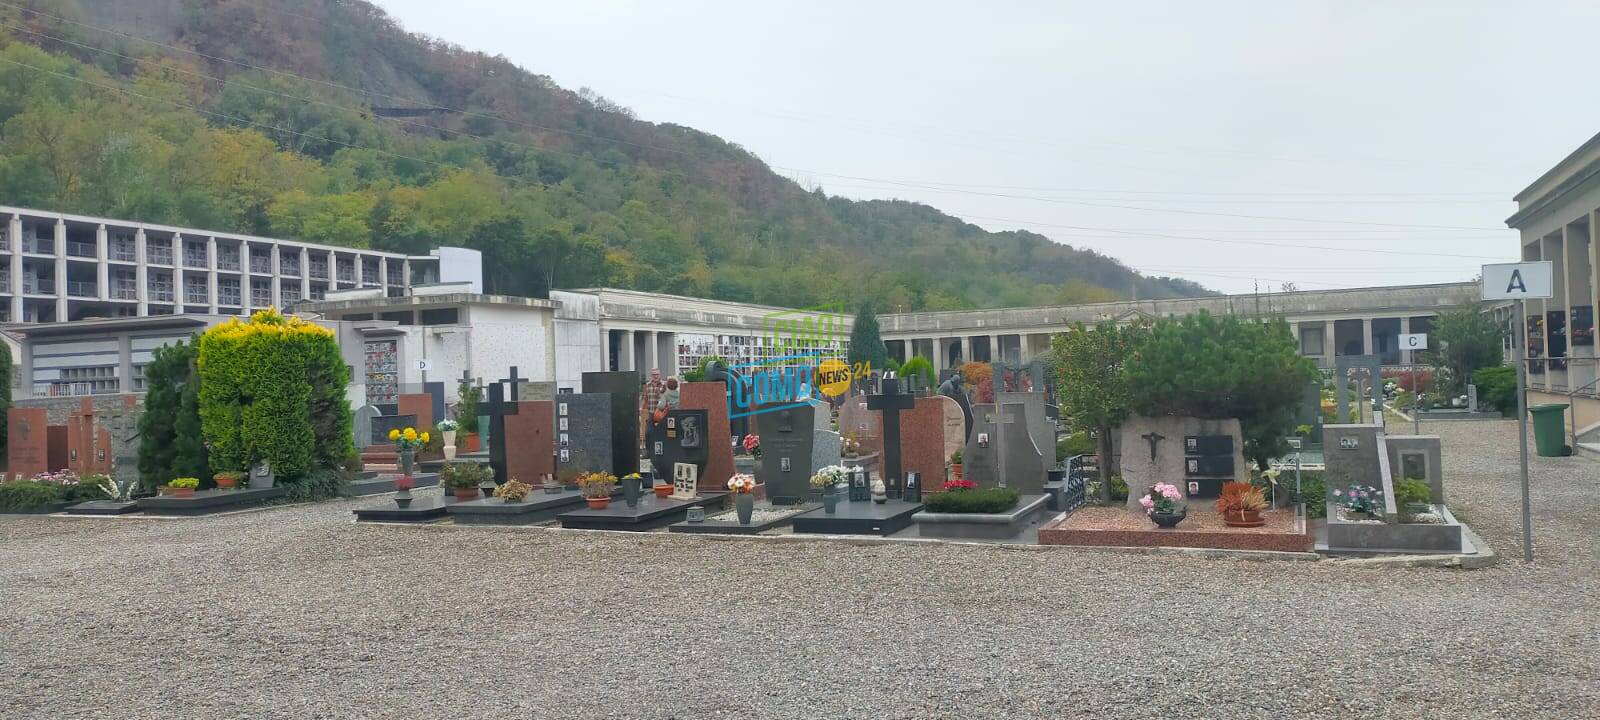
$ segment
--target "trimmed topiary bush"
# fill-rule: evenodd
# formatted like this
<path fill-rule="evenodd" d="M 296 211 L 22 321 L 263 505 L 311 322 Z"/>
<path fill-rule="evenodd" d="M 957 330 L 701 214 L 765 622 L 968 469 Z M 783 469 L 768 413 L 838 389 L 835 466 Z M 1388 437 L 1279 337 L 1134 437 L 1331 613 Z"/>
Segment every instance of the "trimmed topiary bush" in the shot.
<path fill-rule="evenodd" d="M 1014 489 L 1001 487 L 967 490 L 955 490 L 924 496 L 924 505 L 927 511 L 938 513 L 996 513 L 1007 512 L 1016 506 L 1020 494 Z"/>
<path fill-rule="evenodd" d="M 141 486 L 149 493 L 172 477 L 210 477 L 207 449 L 203 442 L 199 412 L 199 376 L 196 366 L 196 342 L 165 345 L 155 350 L 144 370 L 147 391 L 144 411 L 139 420 L 138 466 Z"/>
<path fill-rule="evenodd" d="M 933 365 L 927 358 L 920 355 L 915 355 L 899 367 L 899 374 L 903 377 L 917 376 L 922 378 L 924 387 L 933 388 L 937 387 L 935 371 Z"/>
<path fill-rule="evenodd" d="M 62 487 L 54 484 L 31 481 L 17 481 L 0 484 L 0 512 L 36 512 L 47 508 L 51 505 L 62 501 Z"/>
<path fill-rule="evenodd" d="M 1504 414 L 1515 417 L 1517 411 L 1516 382 L 1516 368 L 1513 364 L 1478 369 L 1473 373 L 1472 381 L 1478 388 L 1478 396 L 1481 402 L 1487 403 Z"/>
<path fill-rule="evenodd" d="M 234 319 L 207 330 L 198 341 L 198 365 L 200 378 L 199 411 L 205 438 L 211 449 L 212 462 L 220 467 L 247 468 L 259 461 L 269 462 L 277 474 L 292 482 L 316 468 L 342 468 L 355 453 L 350 409 L 345 397 L 349 374 L 331 330 L 267 309 L 254 314 L 247 323 Z"/>

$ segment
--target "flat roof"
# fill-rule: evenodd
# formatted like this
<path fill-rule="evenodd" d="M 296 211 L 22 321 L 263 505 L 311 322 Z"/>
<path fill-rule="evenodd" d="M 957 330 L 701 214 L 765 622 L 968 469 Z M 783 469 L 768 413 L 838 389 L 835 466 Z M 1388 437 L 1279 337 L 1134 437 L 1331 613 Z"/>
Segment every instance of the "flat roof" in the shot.
<path fill-rule="evenodd" d="M 513 296 L 466 293 L 448 293 L 433 295 L 407 295 L 396 297 L 362 298 L 343 300 L 331 300 L 298 302 L 293 306 L 294 312 L 313 312 L 320 313 L 362 311 L 394 311 L 412 308 L 457 305 L 490 305 L 536 309 L 556 309 L 560 303 L 551 300 Z"/>
<path fill-rule="evenodd" d="M 40 323 L 16 323 L 0 325 L 0 331 L 31 337 L 42 337 L 66 335 L 88 332 L 110 332 L 124 330 L 141 330 L 171 328 L 191 328 L 204 327 L 225 321 L 237 316 L 187 313 L 181 314 L 89 319 L 60 322 Z"/>

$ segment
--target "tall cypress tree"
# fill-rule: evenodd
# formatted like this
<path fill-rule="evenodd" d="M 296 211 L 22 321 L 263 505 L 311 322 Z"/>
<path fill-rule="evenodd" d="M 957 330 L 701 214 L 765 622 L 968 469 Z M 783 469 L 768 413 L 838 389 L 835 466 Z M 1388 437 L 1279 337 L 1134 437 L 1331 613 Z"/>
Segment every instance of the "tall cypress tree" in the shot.
<path fill-rule="evenodd" d="M 887 351 L 880 334 L 879 326 L 874 309 L 870 303 L 864 303 L 860 308 L 853 322 L 848 359 L 852 366 L 862 363 L 869 363 L 873 369 L 886 369 Z"/>

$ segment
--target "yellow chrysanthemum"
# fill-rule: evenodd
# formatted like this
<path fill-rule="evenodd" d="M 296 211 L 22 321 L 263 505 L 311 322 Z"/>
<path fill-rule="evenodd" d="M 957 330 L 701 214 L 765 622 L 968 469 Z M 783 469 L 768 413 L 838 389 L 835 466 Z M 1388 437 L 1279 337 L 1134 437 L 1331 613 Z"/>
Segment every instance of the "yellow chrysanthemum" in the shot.
<path fill-rule="evenodd" d="M 416 441 L 418 437 L 417 431 L 413 428 L 408 427 L 404 429 L 403 435 L 406 440 L 412 442 Z"/>
<path fill-rule="evenodd" d="M 396 429 L 391 429 L 388 434 L 388 438 L 392 441 L 398 440 L 401 436 L 400 430 Z"/>
<path fill-rule="evenodd" d="M 427 432 L 422 432 L 420 435 L 420 439 L 422 443 L 427 444 L 430 440 L 430 434 Z"/>

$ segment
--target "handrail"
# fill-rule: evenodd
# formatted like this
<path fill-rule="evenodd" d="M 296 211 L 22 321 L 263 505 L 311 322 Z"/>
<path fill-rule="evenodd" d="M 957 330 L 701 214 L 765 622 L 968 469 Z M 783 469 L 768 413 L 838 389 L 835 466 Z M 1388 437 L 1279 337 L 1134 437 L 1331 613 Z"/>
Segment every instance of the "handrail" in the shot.
<path fill-rule="evenodd" d="M 1568 410 L 1571 417 L 1570 428 L 1569 446 L 1576 451 L 1577 443 L 1578 428 L 1576 418 L 1576 407 L 1575 396 L 1580 392 L 1596 386 L 1600 381 L 1600 373 L 1597 373 L 1597 377 L 1579 388 L 1569 390 L 1567 394 L 1569 400 L 1568 405 Z M 1600 367 L 1599 363 L 1596 367 Z"/>

